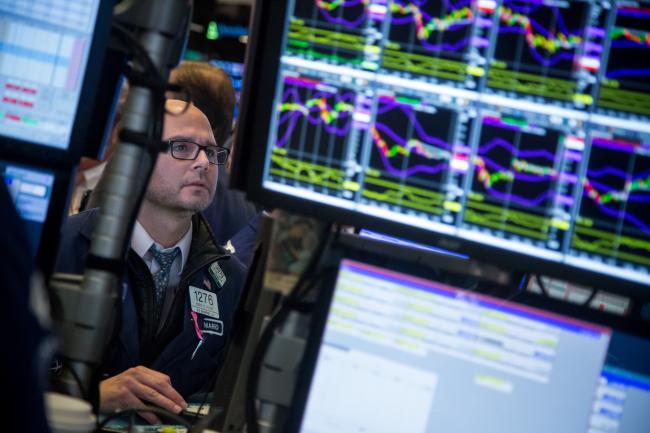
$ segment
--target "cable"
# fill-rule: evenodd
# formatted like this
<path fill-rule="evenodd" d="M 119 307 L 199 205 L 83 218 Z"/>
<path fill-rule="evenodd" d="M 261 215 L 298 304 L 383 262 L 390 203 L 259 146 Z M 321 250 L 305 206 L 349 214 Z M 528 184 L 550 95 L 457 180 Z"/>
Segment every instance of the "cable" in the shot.
<path fill-rule="evenodd" d="M 597 289 L 593 288 L 591 288 L 591 292 L 590 294 L 584 302 L 583 300 L 582 306 L 589 306 L 591 303 L 595 298 L 599 291 Z"/>
<path fill-rule="evenodd" d="M 84 387 L 80 378 L 76 371 L 68 364 L 66 359 L 60 361 L 55 362 L 60 362 L 60 366 L 61 370 L 67 370 L 71 375 L 75 382 L 79 391 L 81 398 L 86 401 L 90 401 L 88 397 L 87 392 Z M 62 374 L 62 371 L 54 374 Z"/>
<path fill-rule="evenodd" d="M 265 356 L 273 336 L 276 326 L 284 321 L 290 310 L 286 308 L 280 308 L 271 318 L 261 335 L 250 363 L 248 378 L 246 385 L 245 410 L 245 416 L 248 433 L 259 433 L 258 418 L 257 410 L 255 406 L 256 402 L 256 394 L 263 360 Z"/>
<path fill-rule="evenodd" d="M 291 311 L 298 310 L 307 310 L 308 305 L 300 302 L 301 297 L 312 288 L 318 280 L 314 274 L 326 250 L 332 235 L 331 224 L 327 224 L 324 229 L 319 247 L 314 253 L 307 268 L 302 273 L 294 288 L 267 324 L 261 335 L 251 360 L 246 388 L 245 401 L 245 416 L 247 427 L 249 433 L 259 433 L 258 416 L 256 405 L 256 395 L 263 361 L 274 335 L 276 329 L 286 318 Z M 310 275 L 314 275 L 310 282 L 306 284 Z"/>
<path fill-rule="evenodd" d="M 315 273 L 331 240 L 332 239 L 340 234 L 340 228 L 335 232 L 332 231 L 332 224 L 327 224 L 324 228 L 321 235 L 322 240 L 317 250 L 315 250 L 312 259 L 302 274 L 291 293 L 288 296 L 287 300 L 297 300 L 302 298 L 303 294 L 300 290 L 302 286 L 304 286 L 310 275 Z M 306 287 L 304 291 L 309 290 Z"/>
<path fill-rule="evenodd" d="M 534 276 L 536 282 L 539 286 L 545 296 L 551 297 L 549 292 L 542 279 L 537 273 Z M 594 288 L 588 288 L 592 290 L 586 300 L 579 304 L 582 306 L 589 306 L 591 302 L 595 299 L 599 291 Z"/>
<path fill-rule="evenodd" d="M 199 417 L 200 414 L 208 399 L 209 391 L 205 390 L 214 390 L 218 376 L 218 371 L 214 370 L 210 378 L 199 391 L 203 393 L 203 398 L 196 412 L 192 415 L 192 419 L 190 423 L 192 426 L 188 433 L 196 432 L 201 433 L 203 430 L 209 423 L 214 418 L 221 412 L 221 409 L 212 407 L 207 415 L 203 417 Z M 223 361 L 223 357 L 215 364 L 220 365 Z"/>
<path fill-rule="evenodd" d="M 203 417 L 197 422 L 193 423 L 192 427 L 188 431 L 188 433 L 203 433 L 213 421 L 213 420 L 223 412 L 223 408 L 215 408 L 213 407 L 207 415 Z"/>
<path fill-rule="evenodd" d="M 192 423 L 193 425 L 197 423 L 200 420 L 199 415 L 202 410 L 204 406 L 207 402 L 207 398 L 209 393 L 205 392 L 204 393 L 203 400 L 202 400 L 200 405 L 193 417 Z M 214 389 L 214 381 L 216 380 L 216 376 L 214 380 L 209 381 L 209 383 L 212 383 L 212 389 Z"/>
<path fill-rule="evenodd" d="M 534 277 L 537 284 L 538 284 L 543 295 L 550 298 L 551 297 L 549 292 L 547 289 L 545 284 L 539 274 L 535 274 Z"/>

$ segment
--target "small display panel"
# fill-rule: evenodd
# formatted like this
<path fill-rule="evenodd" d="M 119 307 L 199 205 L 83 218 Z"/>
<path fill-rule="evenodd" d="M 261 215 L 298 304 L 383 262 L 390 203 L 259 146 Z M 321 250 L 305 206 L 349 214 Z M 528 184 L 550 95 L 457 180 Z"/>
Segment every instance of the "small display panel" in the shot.
<path fill-rule="evenodd" d="M 52 190 L 54 183 L 54 175 L 44 170 L 29 167 L 5 162 L 0 160 L 0 172 L 20 216 L 24 222 L 33 256 L 37 253 L 43 228 L 47 215 L 52 194 Z"/>
<path fill-rule="evenodd" d="M 650 405 L 650 377 L 628 370 L 606 365 L 602 373 L 596 393 L 588 433 L 594 432 L 605 433 L 632 433 L 640 431 L 650 424 L 650 413 L 647 409 Z"/>

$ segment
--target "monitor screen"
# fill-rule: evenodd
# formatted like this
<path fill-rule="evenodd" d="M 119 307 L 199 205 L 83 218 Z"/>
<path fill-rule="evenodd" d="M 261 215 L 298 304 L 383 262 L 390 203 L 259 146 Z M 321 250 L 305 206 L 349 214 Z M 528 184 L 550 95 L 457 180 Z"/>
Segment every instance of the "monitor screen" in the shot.
<path fill-rule="evenodd" d="M 427 245 L 445 238 L 478 259 L 501 260 L 511 265 L 513 255 L 527 268 L 554 269 L 568 275 L 588 272 L 590 282 L 605 277 L 644 286 L 650 285 L 650 7 L 649 1 L 540 0 L 382 0 L 327 2 L 306 0 L 287 0 L 284 9 L 259 7 L 261 15 L 250 61 L 256 66 L 248 83 L 250 112 L 243 117 L 252 127 L 243 129 L 241 140 L 257 147 L 246 154 L 256 170 L 249 170 L 247 187 L 252 198 L 266 204 L 287 206 L 398 236 L 403 232 Z"/>
<path fill-rule="evenodd" d="M 32 253 L 35 257 L 38 250 L 44 225 L 48 212 L 55 178 L 54 174 L 44 170 L 16 164 L 0 161 L 0 172 L 20 216 L 24 222 Z"/>
<path fill-rule="evenodd" d="M 319 342 L 313 377 L 307 391 L 305 408 L 300 428 L 302 433 L 371 431 L 377 433 L 402 431 L 414 433 L 441 431 L 461 433 L 490 432 L 560 432 L 572 433 L 586 431 L 611 335 L 610 329 L 573 319 L 352 260 L 344 259 L 340 264 L 322 338 Z"/>
<path fill-rule="evenodd" d="M 24 140 L 50 148 L 68 150 L 75 121 L 98 12 L 100 0 L 77 0 L 73 1 L 57 0 L 0 0 L 0 135 L 13 139 Z"/>
<path fill-rule="evenodd" d="M 650 425 L 650 383 L 650 376 L 637 374 L 635 372 L 606 365 L 600 377 L 590 420 L 588 432 L 617 433 L 631 433 L 638 432 L 644 426 Z"/>
<path fill-rule="evenodd" d="M 236 100 L 233 121 L 236 121 L 239 111 L 239 104 L 244 72 L 244 67 L 243 63 L 231 61 L 219 60 L 211 60 L 210 63 L 220 68 L 230 77 L 236 96 Z"/>

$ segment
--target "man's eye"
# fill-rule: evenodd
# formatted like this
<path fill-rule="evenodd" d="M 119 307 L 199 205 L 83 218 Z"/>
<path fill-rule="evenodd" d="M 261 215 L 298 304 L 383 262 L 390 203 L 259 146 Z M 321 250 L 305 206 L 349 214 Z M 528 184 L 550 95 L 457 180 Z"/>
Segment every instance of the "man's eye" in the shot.
<path fill-rule="evenodd" d="M 206 154 L 208 157 L 212 157 L 216 155 L 217 151 L 217 149 L 213 147 L 204 147 Z"/>
<path fill-rule="evenodd" d="M 178 152 L 187 152 L 189 149 L 189 145 L 185 143 L 175 143 L 174 146 L 174 150 Z"/>

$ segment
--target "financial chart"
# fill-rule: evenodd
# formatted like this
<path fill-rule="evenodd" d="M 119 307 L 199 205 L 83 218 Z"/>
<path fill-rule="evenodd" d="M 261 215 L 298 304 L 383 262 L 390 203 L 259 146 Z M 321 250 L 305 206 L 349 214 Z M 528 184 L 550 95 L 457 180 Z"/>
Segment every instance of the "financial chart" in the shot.
<path fill-rule="evenodd" d="M 396 0 L 387 8 L 390 12 L 390 23 L 383 53 L 382 65 L 386 70 L 402 72 L 408 76 L 416 77 L 420 76 L 430 78 L 435 81 L 449 84 L 458 83 L 471 87 L 476 85 L 475 76 L 481 72 L 481 68 L 467 69 L 479 49 L 487 45 L 487 41 L 475 35 L 475 12 L 470 1 L 460 0 L 455 3 L 449 0 L 441 1 L 415 2 Z"/>
<path fill-rule="evenodd" d="M 567 105 L 579 107 L 587 106 L 592 103 L 591 87 L 594 80 L 596 69 L 593 58 L 586 49 L 595 50 L 599 41 L 597 27 L 598 20 L 604 9 L 593 2 L 557 0 L 528 2 L 504 0 L 502 4 L 485 14 L 491 18 L 493 49 L 487 81 L 487 91 L 505 95 L 516 94 L 528 95 L 535 100 L 550 99 L 563 102 Z"/>
<path fill-rule="evenodd" d="M 650 1 L 551 0 L 289 0 L 263 182 L 264 187 L 285 194 L 467 240 L 646 284 L 650 281 Z"/>

